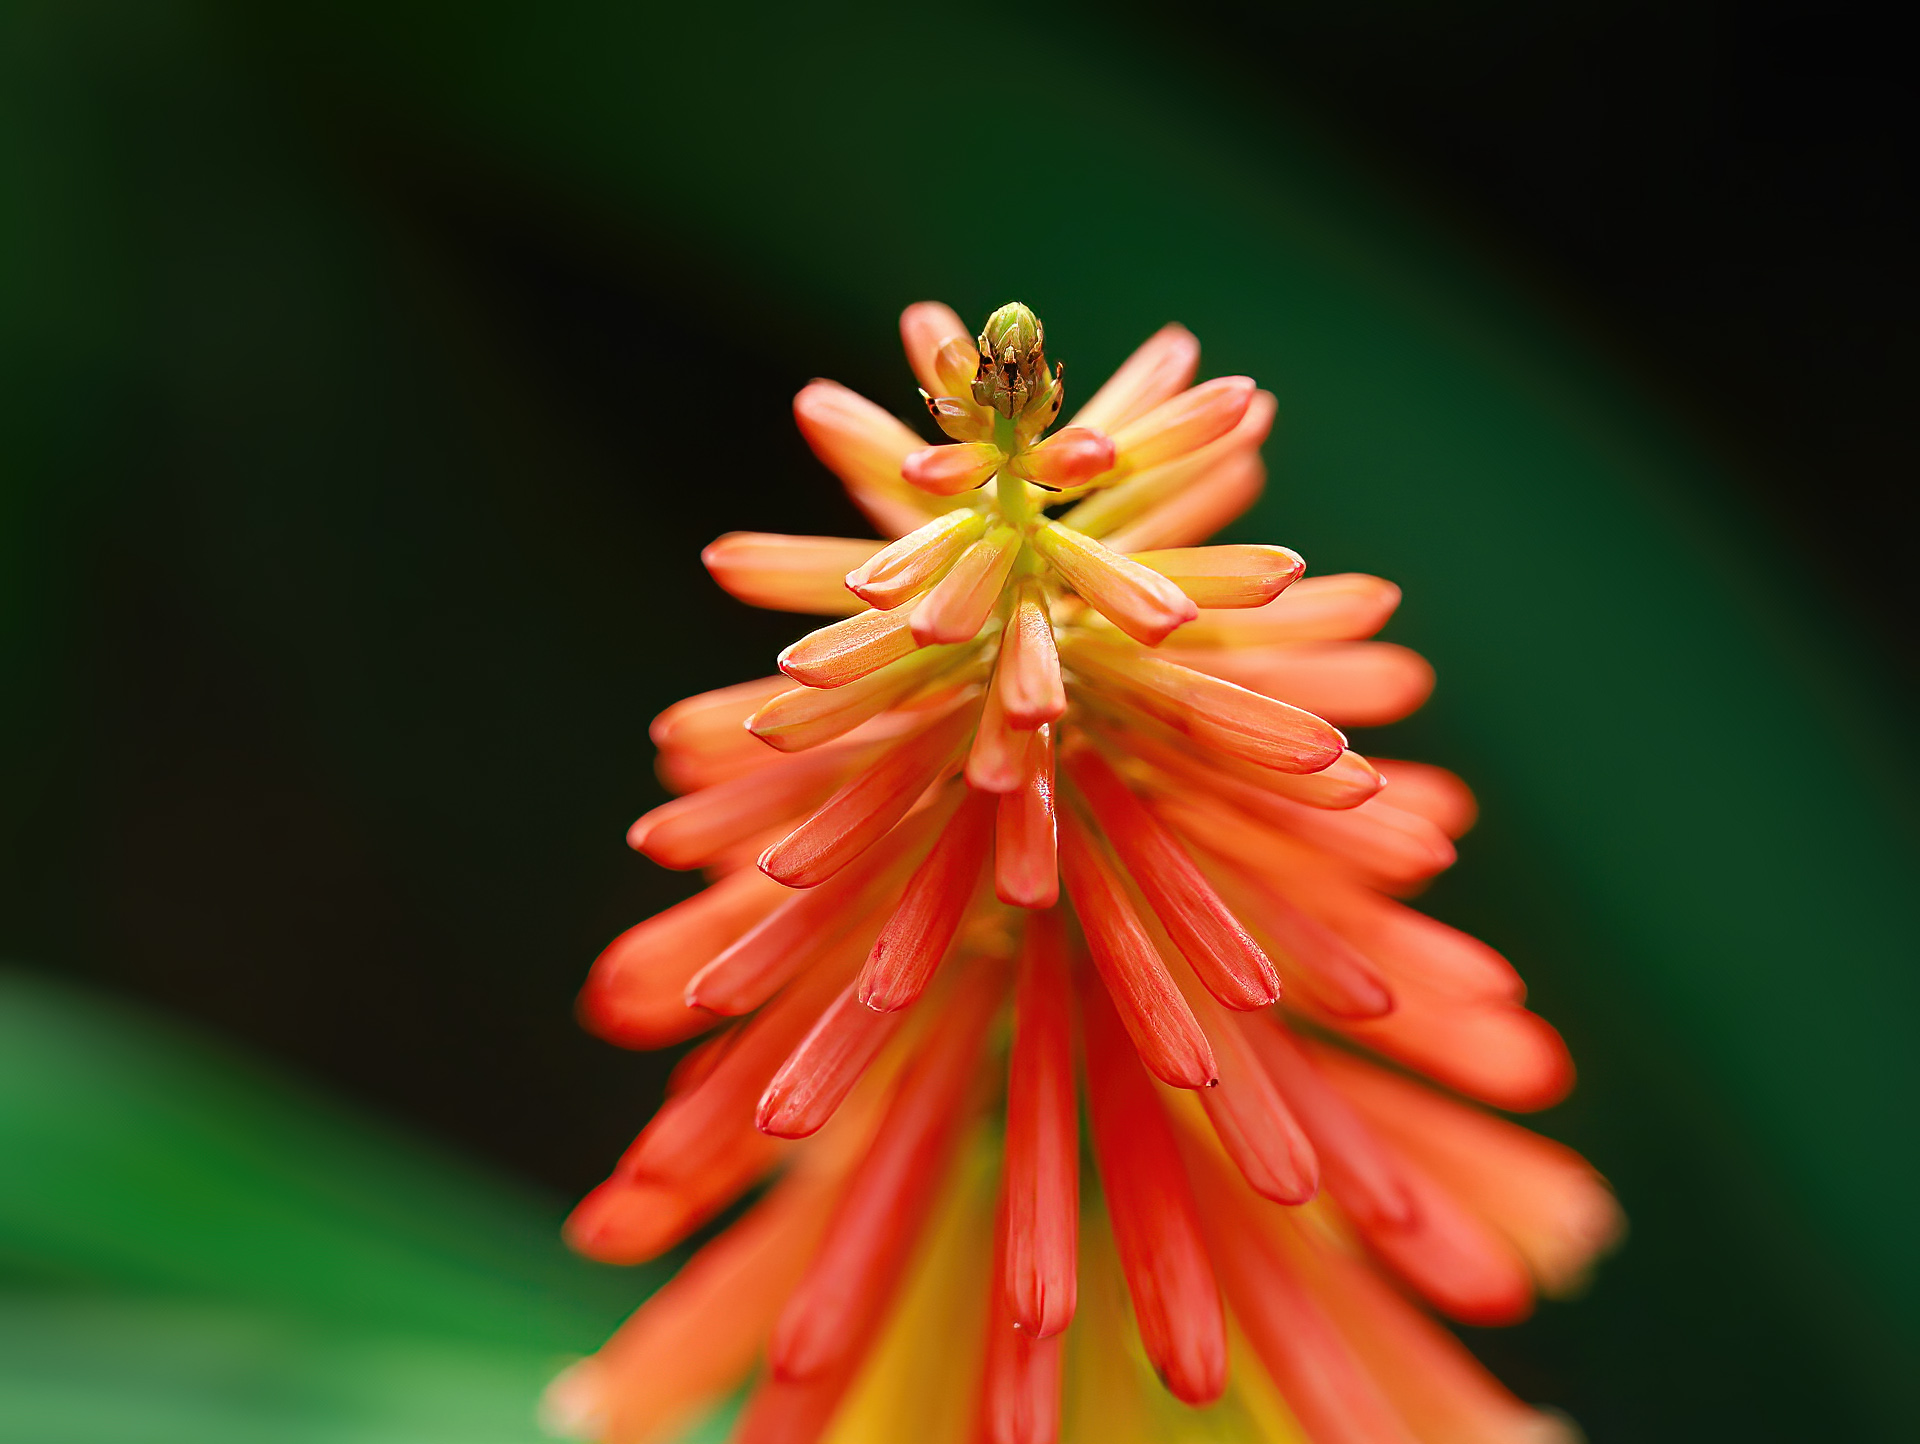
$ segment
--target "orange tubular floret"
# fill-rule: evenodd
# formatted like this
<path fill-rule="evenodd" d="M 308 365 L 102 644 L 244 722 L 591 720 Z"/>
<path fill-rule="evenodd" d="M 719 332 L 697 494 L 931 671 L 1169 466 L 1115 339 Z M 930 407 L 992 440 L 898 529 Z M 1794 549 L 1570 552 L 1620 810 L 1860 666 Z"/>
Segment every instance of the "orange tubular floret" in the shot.
<path fill-rule="evenodd" d="M 1558 1295 L 1579 1284 L 1593 1258 L 1616 1241 L 1624 1226 L 1618 1205 L 1602 1177 L 1575 1151 L 1523 1128 L 1324 1048 L 1314 1054 L 1336 1088 L 1378 1131 L 1420 1165 L 1447 1191 L 1505 1235 L 1520 1252 L 1544 1292 Z"/>
<path fill-rule="evenodd" d="M 998 794 L 1012 793 L 1021 786 L 1029 773 L 1028 756 L 1035 743 L 1035 732 L 1014 729 L 1005 712 L 997 674 L 987 694 L 978 729 L 969 751 L 966 773 L 969 784 L 980 791 Z"/>
<path fill-rule="evenodd" d="M 696 1176 L 743 1134 L 752 1132 L 758 1102 L 776 1069 L 808 1032 L 819 1015 L 848 980 L 857 959 L 842 948 L 840 955 L 802 975 L 771 1004 L 747 1022 L 704 1079 L 696 1086 L 667 1100 L 620 1160 L 617 1175 L 674 1182 Z"/>
<path fill-rule="evenodd" d="M 1289 548 L 1266 545 L 1219 545 L 1136 552 L 1131 556 L 1133 561 L 1169 578 L 1200 608 L 1229 609 L 1251 609 L 1265 606 L 1303 575 L 1306 562 Z"/>
<path fill-rule="evenodd" d="M 782 761 L 782 765 L 739 777 L 656 807 L 636 821 L 627 832 L 628 845 L 664 867 L 683 869 L 705 866 L 730 846 L 758 834 L 818 804 L 836 788 L 850 771 L 864 764 L 873 755 L 870 748 L 825 748 Z"/>
<path fill-rule="evenodd" d="M 1060 1423 L 1064 1341 L 1055 1336 L 1037 1337 L 1019 1327 L 1001 1289 L 991 1291 L 974 1437 L 982 1444 L 1056 1444 Z M 996 1227 L 993 1267 L 996 1275 L 1003 1271 L 1007 1248 L 1005 1206 Z"/>
<path fill-rule="evenodd" d="M 1102 539 L 1146 522 L 1149 516 L 1172 508 L 1178 512 L 1181 498 L 1195 487 L 1204 486 L 1225 468 L 1257 460 L 1257 450 L 1267 437 L 1278 407 L 1270 393 L 1258 392 L 1238 426 L 1225 436 L 1176 460 L 1146 470 L 1100 490 L 1065 513 L 1061 519 L 1066 525 Z"/>
<path fill-rule="evenodd" d="M 687 794 L 769 768 L 779 761 L 782 754 L 764 744 L 743 728 L 726 745 L 696 751 L 672 747 L 659 749 L 655 763 L 656 776 L 667 790 L 677 795 Z"/>
<path fill-rule="evenodd" d="M 1223 865 L 1261 900 L 1246 905 L 1257 914 L 1268 900 L 1315 924 L 1301 938 L 1305 946 L 1326 929 L 1365 960 L 1364 970 L 1391 985 L 1404 984 L 1448 1003 L 1508 1003 L 1524 998 L 1524 988 L 1511 963 L 1486 944 L 1355 881 L 1349 869 L 1296 838 L 1254 823 L 1255 799 L 1243 799 L 1239 810 L 1226 810 L 1207 797 L 1173 795 L 1161 798 L 1155 805 L 1184 836 Z M 1296 922 L 1280 925 L 1287 932 L 1299 926 Z"/>
<path fill-rule="evenodd" d="M 799 892 L 783 888 L 788 900 L 692 976 L 685 989 L 689 1005 L 723 1017 L 740 1017 L 752 1012 L 831 948 L 846 943 L 863 955 L 882 923 L 880 910 L 903 883 L 910 860 L 892 855 L 860 860 L 820 888 Z"/>
<path fill-rule="evenodd" d="M 1011 613 L 1003 634 L 993 683 L 1010 726 L 1029 731 L 1058 719 L 1066 712 L 1067 702 L 1053 630 L 1042 588 L 1032 580 L 1020 582 Z"/>
<path fill-rule="evenodd" d="M 991 412 L 972 401 L 968 393 L 979 368 L 980 354 L 973 340 L 963 335 L 954 337 L 941 346 L 934 360 L 935 374 L 946 399 L 958 401 L 962 413 L 983 422 L 986 434 L 992 434 Z"/>
<path fill-rule="evenodd" d="M 1061 818 L 1060 861 L 1096 967 L 1147 1067 L 1162 1081 L 1178 1088 L 1204 1088 L 1219 1081 L 1213 1050 L 1106 858 L 1101 845 L 1069 809 Z"/>
<path fill-rule="evenodd" d="M 1276 796 L 1266 795 L 1242 799 L 1242 810 L 1309 843 L 1328 855 L 1356 866 L 1377 886 L 1395 888 L 1422 881 L 1450 867 L 1456 859 L 1456 849 L 1443 831 L 1426 818 L 1393 805 L 1386 797 L 1376 797 L 1356 808 L 1337 812 L 1314 808 Z"/>
<path fill-rule="evenodd" d="M 857 981 L 844 989 L 777 1071 L 757 1104 L 755 1123 L 760 1132 L 780 1138 L 797 1139 L 818 1131 L 833 1115 L 904 1021 L 903 1014 L 878 1014 L 860 1002 Z"/>
<path fill-rule="evenodd" d="M 941 1020 L 898 1084 L 893 1102 L 867 1154 L 852 1177 L 822 1245 L 782 1313 L 771 1343 L 770 1362 L 776 1378 L 801 1382 L 828 1375 L 858 1347 L 889 1300 L 944 1175 L 960 1132 L 969 1119 L 979 1056 L 987 1029 L 1001 1001 L 1002 970 L 984 965 L 974 970 L 952 997 Z"/>
<path fill-rule="evenodd" d="M 1213 647 L 1291 645 L 1309 642 L 1362 640 L 1375 634 L 1389 620 L 1401 600 L 1401 588 L 1372 575 L 1348 573 L 1302 578 L 1277 599 L 1258 609 L 1228 611 L 1216 614 L 1206 611 L 1181 636 L 1182 647 Z"/>
<path fill-rule="evenodd" d="M 884 409 L 838 383 L 816 379 L 796 395 L 793 406 L 796 423 L 818 458 L 843 481 L 851 497 L 883 533 L 894 537 L 916 529 L 930 515 L 945 509 L 904 482 L 900 467 L 907 456 L 924 444 L 913 432 Z"/>
<path fill-rule="evenodd" d="M 890 840 L 888 847 L 859 859 L 819 888 L 798 892 L 782 887 L 783 902 L 696 973 L 686 987 L 688 1003 L 732 1017 L 750 1012 L 843 936 L 864 935 L 862 953 L 881 923 L 868 916 L 891 901 L 946 812 L 936 806 L 906 820 Z"/>
<path fill-rule="evenodd" d="M 848 614 L 858 608 L 841 581 L 846 573 L 867 563 L 882 544 L 866 540 L 732 531 L 705 547 L 700 558 L 717 583 L 733 597 L 750 605 L 773 610 L 830 615 Z"/>
<path fill-rule="evenodd" d="M 964 684 L 965 671 L 955 675 L 956 664 L 964 659 L 962 648 L 924 647 L 870 675 L 841 687 L 829 689 L 799 687 L 781 693 L 760 707 L 746 723 L 749 734 L 781 752 L 800 752 L 836 739 L 923 692 L 946 674 L 955 684 L 947 701 L 958 697 Z"/>
<path fill-rule="evenodd" d="M 1272 963 L 1218 895 L 1171 832 L 1132 793 L 1106 761 L 1089 747 L 1070 752 L 1066 763 L 1069 774 L 1154 913 L 1207 989 L 1230 1009 L 1252 1009 L 1268 1005 L 1280 997 L 1281 983 Z"/>
<path fill-rule="evenodd" d="M 906 358 L 921 387 L 934 396 L 958 395 L 955 383 L 971 379 L 971 368 L 963 378 L 942 374 L 938 363 L 943 348 L 956 341 L 972 350 L 971 333 L 953 310 L 941 302 L 925 301 L 908 305 L 900 316 L 900 331 Z"/>
<path fill-rule="evenodd" d="M 579 1413 L 600 1418 L 603 1437 L 616 1440 L 669 1437 L 748 1375 L 785 1298 L 797 1280 L 824 1227 L 832 1202 L 832 1191 L 813 1179 L 785 1180 L 735 1224 L 706 1245 L 628 1319 L 600 1351 L 548 1392 L 563 1401 L 571 1387 L 588 1386 Z"/>
<path fill-rule="evenodd" d="M 1279 772 L 1308 775 L 1332 767 L 1346 749 L 1344 737 L 1336 728 L 1309 712 L 1143 652 L 1134 652 L 1101 642 L 1082 640 L 1072 649 L 1069 664 L 1165 724 L 1209 748 Z"/>
<path fill-rule="evenodd" d="M 578 1001 L 581 1018 L 595 1034 L 626 1047 L 653 1048 L 677 1042 L 717 1022 L 712 1011 L 688 1005 L 685 995 L 689 980 L 704 966 L 791 896 L 787 890 L 751 870 L 734 874 L 621 934 L 597 957 Z"/>
<path fill-rule="evenodd" d="M 1264 490 L 1266 467 L 1256 451 L 1237 451 L 1209 469 L 1193 483 L 1123 527 L 1114 530 L 1104 538 L 1114 550 L 1131 553 L 1166 548 L 1190 547 L 1205 540 L 1250 509 Z"/>
<path fill-rule="evenodd" d="M 1279 1019 L 1269 1016 L 1247 1021 L 1242 1034 L 1314 1145 L 1328 1191 L 1348 1214 L 1364 1225 L 1405 1228 L 1415 1217 L 1414 1195 L 1398 1153 L 1380 1140 L 1342 1094 L 1310 1061 Z"/>
<path fill-rule="evenodd" d="M 1188 388 L 1197 369 L 1200 351 L 1198 340 L 1184 326 L 1169 324 L 1150 337 L 1112 374 L 1073 419 L 1073 424 L 1109 432 L 1152 410 L 1155 406 Z"/>
<path fill-rule="evenodd" d="M 972 545 L 919 603 L 911 620 L 912 636 L 924 645 L 964 643 L 973 639 L 986 624 L 1003 589 L 1020 546 L 1020 534 L 1011 527 L 1000 525 Z"/>
<path fill-rule="evenodd" d="M 1004 454 L 992 442 L 961 442 L 918 449 L 903 458 L 899 472 L 905 480 L 923 492 L 940 497 L 956 496 L 979 488 L 995 474 L 1004 462 Z"/>
<path fill-rule="evenodd" d="M 1452 1003 L 1517 1003 L 1526 996 L 1522 981 L 1510 962 L 1484 942 L 1409 907 L 1322 869 L 1323 875 L 1312 887 L 1289 881 L 1295 900 L 1367 955 L 1391 979 L 1398 979 Z"/>
<path fill-rule="evenodd" d="M 971 400 L 971 384 L 981 360 L 971 337 L 953 310 L 938 302 L 923 302 L 907 307 L 900 316 L 903 345 L 922 392 L 942 430 L 956 440 L 975 441 L 990 439 L 993 432 L 992 413 Z"/>
<path fill-rule="evenodd" d="M 1004 1247 L 1001 1295 L 1010 1321 L 1034 1339 L 1058 1335 L 1071 1321 L 1076 1308 L 1079 1193 L 1077 1113 L 1074 1080 L 1071 994 L 1061 920 L 1049 911 L 1029 920 L 1023 941 L 1015 1000 L 1015 1029 L 1008 1070 L 1003 1187 L 1000 1202 Z"/>
<path fill-rule="evenodd" d="M 1419 654 L 1396 644 L 1381 642 L 1338 642 L 1267 648 L 1183 649 L 1175 654 L 1180 662 L 1349 726 L 1377 726 L 1399 720 L 1421 706 L 1432 692 L 1436 676 L 1430 664 Z"/>
<path fill-rule="evenodd" d="M 1298 1230 L 1291 1217 L 1259 1200 L 1220 1160 L 1198 1145 L 1184 1150 L 1202 1180 L 1198 1191 L 1209 1240 L 1218 1255 L 1235 1263 L 1222 1274 L 1235 1319 L 1313 1444 L 1423 1444 L 1412 1435 L 1330 1319 L 1303 1284 L 1287 1253 Z"/>
<path fill-rule="evenodd" d="M 1503 1326 L 1519 1322 L 1530 1314 L 1533 1301 L 1532 1280 L 1523 1260 L 1510 1243 L 1416 1165 L 1408 1163 L 1402 1172 L 1413 1196 L 1414 1214 L 1411 1224 L 1391 1228 L 1356 1220 L 1357 1228 L 1377 1257 L 1438 1310 L 1459 1322 L 1479 1326 Z"/>
<path fill-rule="evenodd" d="M 910 615 L 904 610 L 887 611 L 869 610 L 818 630 L 789 645 L 777 657 L 781 671 L 807 687 L 823 689 L 839 688 L 866 676 L 918 649 L 919 641 L 910 628 Z"/>
<path fill-rule="evenodd" d="M 1320 1189 L 1320 1167 L 1313 1144 L 1244 1035 L 1244 1029 L 1259 1020 L 1227 1012 L 1196 983 L 1183 979 L 1183 989 L 1214 1043 L 1220 1074 L 1219 1086 L 1201 1091 L 1198 1096 L 1222 1147 L 1249 1185 L 1263 1197 L 1289 1206 L 1308 1203 Z"/>
<path fill-rule="evenodd" d="M 1094 539 L 1053 521 L 1044 521 L 1030 534 L 1033 547 L 1077 593 L 1130 637 L 1146 646 L 1156 645 L 1178 627 L 1198 615 L 1196 605 L 1170 580 L 1111 550 Z"/>
<path fill-rule="evenodd" d="M 619 1172 L 584 1197 L 565 1221 L 562 1232 L 570 1248 L 603 1264 L 630 1265 L 645 1262 L 674 1246 L 736 1199 L 777 1162 L 777 1144 L 762 1135 L 730 1129 L 721 1146 L 687 1177 L 664 1180 Z"/>
<path fill-rule="evenodd" d="M 966 508 L 950 511 L 885 547 L 845 575 L 845 588 L 876 609 L 890 610 L 916 595 L 937 580 L 960 555 L 984 534 L 988 519 L 982 511 Z"/>
<path fill-rule="evenodd" d="M 664 1096 L 671 1097 L 694 1087 L 710 1073 L 733 1040 L 732 1030 L 724 1030 L 687 1050 L 669 1072 L 665 1085 Z"/>
<path fill-rule="evenodd" d="M 1054 789 L 1053 743 L 1049 726 L 1035 733 L 1035 744 L 1028 750 L 1028 774 L 1019 789 L 1001 796 L 997 810 L 995 848 L 995 891 L 999 902 L 1028 909 L 1052 908 L 1058 900 L 1057 837 Z"/>
<path fill-rule="evenodd" d="M 1398 994 L 1398 1007 L 1387 1017 L 1362 1021 L 1328 1019 L 1340 1032 L 1470 1097 L 1510 1111 L 1525 1112 L 1548 1107 L 1564 1098 L 1574 1082 L 1573 1064 L 1559 1033 L 1541 1017 L 1514 1005 L 1447 1002 L 1410 988 Z"/>
<path fill-rule="evenodd" d="M 1306 998 L 1334 1017 L 1349 1020 L 1371 1020 L 1389 1015 L 1396 1006 L 1396 995 L 1368 958 L 1334 931 L 1277 895 L 1238 894 L 1253 922 L 1275 946 Z"/>
<path fill-rule="evenodd" d="M 950 713 L 889 749 L 871 766 L 853 778 L 789 834 L 760 857 L 760 870 L 791 888 L 817 887 L 893 829 L 926 790 L 955 768 L 976 719 L 971 708 L 962 708 Z"/>
<path fill-rule="evenodd" d="M 968 443 L 988 442 L 994 438 L 994 413 L 988 408 L 981 407 L 970 399 L 970 379 L 978 369 L 978 353 L 972 344 L 956 339 L 945 344 L 936 360 L 936 368 L 940 375 L 953 381 L 945 395 L 933 396 L 923 393 L 922 398 L 937 425 L 953 441 Z"/>
<path fill-rule="evenodd" d="M 1263 941 L 1280 971 L 1303 995 L 1329 1014 L 1346 1019 L 1373 1019 L 1390 1013 L 1396 997 L 1368 957 L 1331 928 L 1250 873 L 1246 849 L 1262 847 L 1272 835 L 1240 824 L 1238 820 L 1211 806 L 1162 802 L 1159 807 L 1180 833 L 1214 859 L 1213 873 L 1234 911 Z"/>
<path fill-rule="evenodd" d="M 877 1012 L 897 1012 L 916 1002 L 942 960 L 977 889 L 991 843 L 994 818 L 994 798 L 987 794 L 970 792 L 909 882 L 901 899 L 872 947 L 859 979 L 860 1002 Z"/>
<path fill-rule="evenodd" d="M 882 1321 L 875 1317 L 860 1337 L 852 1341 L 846 1359 L 833 1369 L 805 1381 L 786 1380 L 772 1375 L 763 1376 L 743 1409 L 727 1444 L 817 1444 L 825 1435 Z"/>
<path fill-rule="evenodd" d="M 1061 491 L 1080 486 L 1112 468 L 1116 460 L 1113 442 L 1101 432 L 1080 426 L 1072 426 L 1055 433 L 1021 455 L 1014 464 L 1016 474 L 1049 491 Z"/>
<path fill-rule="evenodd" d="M 783 676 L 774 676 L 745 682 L 688 697 L 661 711 L 649 726 L 649 738 L 657 748 L 699 752 L 718 746 L 738 745 L 744 724 L 757 710 L 789 688 L 790 682 Z"/>
<path fill-rule="evenodd" d="M 1173 730 L 1137 715 L 1121 718 L 1090 715 L 1087 720 L 1093 729 L 1112 740 L 1117 750 L 1149 764 L 1164 777 L 1154 779 L 1151 785 L 1162 792 L 1177 783 L 1177 790 L 1200 793 L 1237 806 L 1244 796 L 1271 793 L 1318 808 L 1342 810 L 1357 806 L 1378 793 L 1385 781 L 1366 758 L 1347 750 L 1331 765 L 1315 774 L 1297 775 L 1281 773 L 1220 754 L 1198 755 L 1182 744 Z"/>
<path fill-rule="evenodd" d="M 1113 1009 L 1097 984 L 1082 978 L 1081 999 L 1091 1121 L 1102 1186 L 1141 1339 L 1149 1360 L 1175 1397 L 1195 1406 L 1213 1401 L 1225 1390 L 1227 1356 L 1224 1315 L 1218 1283 L 1201 1239 L 1195 1199 L 1169 1121 Z"/>
<path fill-rule="evenodd" d="M 1118 464 L 1130 473 L 1161 464 L 1206 445 L 1233 430 L 1245 414 L 1257 389 L 1250 377 L 1220 377 L 1174 395 L 1145 413 L 1111 430 L 1112 443 L 1119 457 Z"/>
<path fill-rule="evenodd" d="M 1364 1260 L 1333 1246 L 1309 1244 L 1296 1229 L 1293 1260 L 1308 1291 L 1337 1325 L 1349 1349 L 1424 1444 L 1577 1444 L 1579 1433 L 1567 1423 L 1526 1406 L 1504 1389 L 1459 1341 L 1385 1282 Z"/>

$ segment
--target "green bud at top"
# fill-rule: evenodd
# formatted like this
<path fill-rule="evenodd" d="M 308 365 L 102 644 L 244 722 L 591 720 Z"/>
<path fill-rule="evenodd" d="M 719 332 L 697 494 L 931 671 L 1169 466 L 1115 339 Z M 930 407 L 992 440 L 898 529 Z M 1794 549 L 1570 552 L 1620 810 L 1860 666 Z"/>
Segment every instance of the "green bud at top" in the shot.
<path fill-rule="evenodd" d="M 1001 307 L 988 318 L 979 339 L 980 351 L 998 356 L 1009 346 L 1022 356 L 1031 353 L 1038 357 L 1044 345 L 1044 328 L 1038 317 L 1025 304 L 1014 302 Z"/>
<path fill-rule="evenodd" d="M 1009 303 L 992 313 L 978 339 L 980 361 L 971 389 L 976 404 L 990 407 L 1009 419 L 1019 416 L 1031 402 L 1045 395 L 1052 388 L 1044 355 L 1044 329 L 1038 317 L 1023 303 Z"/>

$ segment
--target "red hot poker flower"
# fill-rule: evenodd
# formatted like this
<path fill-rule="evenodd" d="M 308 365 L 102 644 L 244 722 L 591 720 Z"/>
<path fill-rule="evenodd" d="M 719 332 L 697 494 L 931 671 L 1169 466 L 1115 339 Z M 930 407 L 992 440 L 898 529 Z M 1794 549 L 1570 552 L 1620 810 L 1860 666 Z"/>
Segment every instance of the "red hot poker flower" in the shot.
<path fill-rule="evenodd" d="M 1569 1289 L 1621 1227 L 1610 1192 L 1583 1159 L 1481 1108 L 1539 1109 L 1567 1092 L 1572 1065 L 1503 957 L 1400 901 L 1449 864 L 1475 810 L 1465 786 L 1438 767 L 1361 758 L 1337 728 L 1393 721 L 1425 700 L 1433 674 L 1417 654 L 1371 639 L 1398 605 L 1398 589 L 1371 576 L 1312 577 L 1285 547 L 1199 544 L 1258 496 L 1273 399 L 1240 376 L 1193 385 L 1199 347 L 1175 325 L 1153 336 L 1059 431 L 1065 388 L 1030 310 L 1004 306 L 973 339 L 947 307 L 921 302 L 901 318 L 909 361 L 946 444 L 931 447 L 882 409 L 831 382 L 813 382 L 794 402 L 802 432 L 888 541 L 730 534 L 704 553 L 718 583 L 754 605 L 838 617 L 780 654 L 781 675 L 688 699 L 654 722 L 662 778 L 681 796 L 636 822 L 628 840 L 662 866 L 704 869 L 709 887 L 612 942 L 581 995 L 584 1020 L 612 1042 L 650 1048 L 713 1032 L 677 1068 L 670 1099 L 567 1225 L 574 1246 L 610 1263 L 656 1256 L 758 1185 L 765 1193 L 548 1398 L 557 1425 L 618 1444 L 665 1439 L 739 1385 L 756 1379 L 733 1436 L 744 1443 L 965 1438 L 1000 1444 L 1165 1438 L 1165 1409 L 1209 1408 L 1217 1438 L 1542 1444 L 1567 1430 L 1509 1396 L 1422 1308 L 1480 1326 L 1524 1317 L 1537 1293 Z M 1079 1099 L 1086 1099 L 1101 1204 L 1082 1194 Z"/>

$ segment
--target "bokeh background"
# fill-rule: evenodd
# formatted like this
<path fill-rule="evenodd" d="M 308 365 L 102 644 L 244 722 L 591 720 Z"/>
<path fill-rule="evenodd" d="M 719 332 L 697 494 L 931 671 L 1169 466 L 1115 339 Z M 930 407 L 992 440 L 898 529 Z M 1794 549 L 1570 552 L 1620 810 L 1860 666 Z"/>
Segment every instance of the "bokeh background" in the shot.
<path fill-rule="evenodd" d="M 649 1112 L 669 1059 L 619 1053 L 573 1028 L 571 995 L 600 944 L 690 888 L 621 847 L 624 824 L 658 799 L 644 725 L 676 696 L 762 672 L 794 622 L 733 604 L 700 574 L 698 547 L 728 528 L 846 532 L 859 524 L 790 427 L 791 392 L 824 373 L 914 414 L 892 320 L 906 301 L 1032 302 L 1082 388 L 1168 318 L 1201 334 L 1208 373 L 1251 372 L 1281 396 L 1269 494 L 1242 531 L 1406 586 L 1390 635 L 1428 653 L 1443 681 L 1423 714 L 1360 745 L 1447 763 L 1477 784 L 1484 818 L 1430 906 L 1513 956 L 1582 1064 L 1579 1092 L 1538 1121 L 1608 1172 L 1634 1230 L 1584 1299 L 1470 1341 L 1524 1397 L 1564 1407 L 1601 1441 L 1910 1439 L 1920 1322 L 1920 1065 L 1911 736 L 1916 353 L 1911 97 L 1891 16 L 1811 4 L 1471 1 L 1270 7 L 1224 0 L 947 11 L 850 6 L 19 1 L 0 10 L 0 958 L 0 1438 L 25 1444 L 482 1444 L 536 1438 L 530 1401 L 555 1362 L 590 1347 L 662 1274 L 570 1261 L 553 1230 Z"/>

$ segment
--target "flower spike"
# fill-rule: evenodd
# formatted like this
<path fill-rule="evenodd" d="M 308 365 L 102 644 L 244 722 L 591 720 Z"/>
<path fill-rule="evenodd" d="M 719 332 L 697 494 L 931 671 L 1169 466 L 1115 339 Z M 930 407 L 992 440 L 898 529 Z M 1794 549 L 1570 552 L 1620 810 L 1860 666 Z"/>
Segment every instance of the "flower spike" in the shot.
<path fill-rule="evenodd" d="M 1397 586 L 1367 575 L 1316 576 L 1285 546 L 1204 543 L 1260 495 L 1277 400 L 1243 376 L 1195 382 L 1199 343 L 1178 325 L 1156 332 L 1062 429 L 1063 374 L 1030 307 L 1000 307 L 975 336 L 944 304 L 921 301 L 901 314 L 901 339 L 921 397 L 946 441 L 931 447 L 884 408 L 824 380 L 794 398 L 802 434 L 882 535 L 871 541 L 729 532 L 702 554 L 718 585 L 743 602 L 824 619 L 779 654 L 780 674 L 687 699 L 653 721 L 658 776 L 676 795 L 635 822 L 628 843 L 662 866 L 706 871 L 706 890 L 617 936 L 594 963 L 579 1003 L 585 1025 L 620 1046 L 659 1047 L 709 1033 L 673 1069 L 666 1102 L 564 1228 L 574 1248 L 611 1264 L 651 1259 L 765 1189 L 599 1352 L 553 1382 L 544 1415 L 553 1426 L 611 1444 L 672 1437 L 755 1378 L 732 1444 L 816 1444 L 830 1437 L 913 1439 L 968 1426 L 981 1444 L 1056 1444 L 1064 1402 L 1103 1437 L 1170 1437 L 1180 1405 L 1226 1404 L 1204 1422 L 1209 1438 L 1242 1417 L 1323 1444 L 1569 1444 L 1568 1428 L 1508 1395 L 1437 1320 L 1500 1324 L 1575 1286 L 1624 1227 L 1606 1183 L 1579 1156 L 1483 1109 L 1545 1107 L 1572 1086 L 1571 1060 L 1502 955 L 1402 900 L 1453 863 L 1476 806 L 1463 782 L 1438 767 L 1361 757 L 1339 729 L 1396 720 L 1424 702 L 1434 674 L 1411 650 L 1373 638 L 1401 601 Z M 1097 1176 L 1081 1179 L 1083 1101 Z"/>

